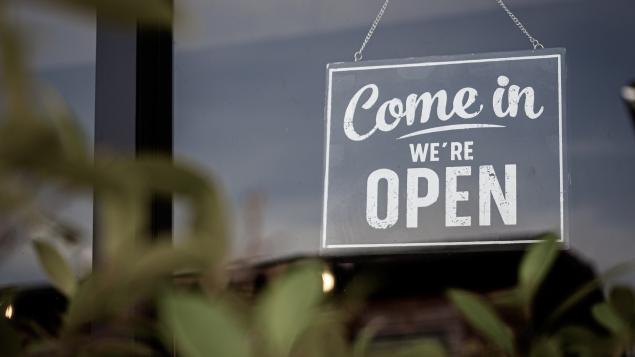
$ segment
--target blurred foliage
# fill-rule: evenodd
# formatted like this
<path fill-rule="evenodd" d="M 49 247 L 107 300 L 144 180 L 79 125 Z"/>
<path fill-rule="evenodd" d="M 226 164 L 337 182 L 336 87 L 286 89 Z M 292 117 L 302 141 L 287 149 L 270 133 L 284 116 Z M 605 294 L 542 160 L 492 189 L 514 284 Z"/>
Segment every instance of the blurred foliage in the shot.
<path fill-rule="evenodd" d="M 321 272 L 325 269 L 319 261 L 300 262 L 272 283 L 253 301 L 246 301 L 226 288 L 226 275 L 223 267 L 226 244 L 226 219 L 221 194 L 210 179 L 194 168 L 160 157 L 128 157 L 104 153 L 92 154 L 71 113 L 60 98 L 37 83 L 25 63 L 24 44 L 19 27 L 8 14 L 9 0 L 0 0 L 0 85 L 2 118 L 0 122 L 0 216 L 15 227 L 54 227 L 55 237 L 74 242 L 75 230 L 60 223 L 53 212 L 47 212 L 38 205 L 38 193 L 51 188 L 69 195 L 93 195 L 97 209 L 96 234 L 103 243 L 93 272 L 78 279 L 60 253 L 52 237 L 40 237 L 32 244 L 53 286 L 66 296 L 68 304 L 60 330 L 51 333 L 32 325 L 32 336 L 14 329 L 7 319 L 0 319 L 0 344 L 3 356 L 129 356 L 168 355 L 175 349 L 181 356 L 264 357 L 295 356 L 319 357 L 334 356 L 374 357 L 447 356 L 445 349 L 438 341 L 428 339 L 405 344 L 400 348 L 369 348 L 379 328 L 371 323 L 354 338 L 349 337 L 346 306 L 329 302 L 322 290 Z M 635 295 L 629 287 L 615 286 L 610 291 L 608 300 L 593 307 L 592 314 L 606 333 L 600 334 L 580 326 L 569 326 L 555 330 L 551 326 L 569 309 L 612 276 L 631 269 L 633 265 L 622 265 L 583 287 L 556 310 L 544 326 L 533 326 L 532 308 L 535 295 L 558 255 L 559 246 L 552 237 L 528 250 L 519 269 L 516 288 L 486 296 L 456 289 L 448 290 L 448 297 L 482 340 L 464 346 L 468 355 L 594 356 L 599 355 L 619 356 L 632 349 L 635 326 Z M 80 11 L 99 12 L 101 17 L 122 25 L 140 24 L 162 26 L 171 22 L 172 12 L 167 2 L 151 0 L 39 0 L 43 3 L 63 6 Z M 183 244 L 173 245 L 169 239 L 152 239 L 149 228 L 149 209 L 152 199 L 158 196 L 183 200 L 190 211 L 189 229 L 178 240 Z M 196 272 L 200 278 L 194 288 L 178 287 L 171 279 L 176 272 Z M 514 329 L 498 314 L 501 308 L 515 310 L 530 331 Z M 14 291 L 0 292 L 0 308 L 10 307 Z"/>
<path fill-rule="evenodd" d="M 10 15 L 8 0 L 0 0 L 0 37 L 2 112 L 0 127 L 0 213 L 18 227 L 48 227 L 61 234 L 51 237 L 41 234 L 33 242 L 34 249 L 51 283 L 69 300 L 60 329 L 52 334 L 30 321 L 29 335 L 14 329 L 7 319 L 0 319 L 0 344 L 3 356 L 124 356 L 169 355 L 174 349 L 184 356 L 350 356 L 354 348 L 362 352 L 371 338 L 353 344 L 348 340 L 343 312 L 325 302 L 321 277 L 323 266 L 317 261 L 301 263 L 268 287 L 256 301 L 245 301 L 226 289 L 224 265 L 226 231 L 222 197 L 211 180 L 196 169 L 167 158 L 153 156 L 131 157 L 100 152 L 93 155 L 71 113 L 59 96 L 36 81 L 27 67 L 21 28 Z M 75 242 L 73 227 L 63 226 L 52 212 L 46 212 L 38 203 L 38 194 L 48 188 L 69 195 L 93 195 L 97 216 L 96 233 L 101 245 L 94 272 L 78 279 L 57 248 L 55 237 Z M 147 0 L 39 0 L 47 5 L 61 6 L 80 11 L 99 12 L 101 18 L 120 25 L 162 26 L 171 23 L 172 13 L 167 1 Z M 183 237 L 177 237 L 178 245 L 173 245 L 170 237 L 152 237 L 149 232 L 149 209 L 155 196 L 183 200 L 191 218 Z M 199 278 L 195 289 L 180 287 L 172 282 L 173 273 L 194 271 Z M 11 306 L 12 296 L 7 290 L 0 303 L 3 309 Z M 429 345 L 421 345 L 415 351 L 424 353 Z M 414 350 L 402 356 L 414 356 Z"/>
<path fill-rule="evenodd" d="M 546 237 L 539 243 L 534 245 L 526 252 L 519 269 L 517 286 L 509 290 L 496 292 L 487 297 L 482 297 L 466 291 L 450 290 L 448 296 L 465 318 L 470 326 L 495 348 L 486 352 L 482 349 L 475 355 L 525 356 L 623 356 L 633 352 L 635 347 L 635 296 L 632 288 L 618 285 L 610 289 L 608 301 L 593 306 L 592 315 L 605 331 L 595 331 L 586 326 L 567 325 L 561 328 L 554 328 L 555 324 L 562 316 L 596 288 L 609 282 L 610 278 L 633 269 L 632 263 L 619 266 L 603 276 L 581 287 L 570 299 L 566 300 L 555 310 L 545 323 L 537 326 L 532 313 L 532 308 L 535 295 L 559 254 L 559 245 L 555 237 Z M 523 320 L 520 326 L 513 329 L 496 310 L 497 308 L 515 316 L 521 316 Z"/>

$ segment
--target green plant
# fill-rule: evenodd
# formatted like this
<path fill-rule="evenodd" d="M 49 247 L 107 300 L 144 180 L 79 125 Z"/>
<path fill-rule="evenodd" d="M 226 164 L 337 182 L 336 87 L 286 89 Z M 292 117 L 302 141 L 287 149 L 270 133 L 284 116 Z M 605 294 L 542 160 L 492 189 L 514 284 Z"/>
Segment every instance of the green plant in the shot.
<path fill-rule="evenodd" d="M 329 299 L 321 290 L 322 263 L 315 261 L 298 263 L 253 300 L 245 300 L 226 288 L 224 262 L 226 219 L 221 195 L 213 182 L 195 168 L 160 157 L 133 158 L 103 153 L 92 156 L 83 136 L 63 102 L 53 93 L 42 90 L 27 69 L 20 30 L 7 13 L 8 0 L 0 0 L 0 51 L 3 99 L 0 126 L 0 216 L 15 223 L 16 228 L 54 224 L 59 237 L 74 240 L 72 227 L 66 227 L 39 204 L 39 194 L 46 190 L 58 190 L 71 195 L 93 195 L 98 209 L 98 235 L 104 244 L 97 268 L 90 274 L 78 279 L 52 243 L 53 237 L 34 241 L 34 248 L 53 286 L 66 296 L 69 302 L 60 330 L 50 334 L 36 325 L 30 327 L 35 336 L 25 336 L 0 318 L 0 344 L 3 356 L 31 355 L 36 356 L 137 356 L 167 354 L 174 349 L 184 356 L 257 356 L 268 357 L 291 356 L 443 356 L 447 354 L 437 341 L 418 341 L 403 350 L 371 351 L 370 346 L 377 327 L 369 324 L 353 341 L 347 337 L 347 310 Z M 631 288 L 616 286 L 611 290 L 608 301 L 594 306 L 592 314 L 606 330 L 604 336 L 576 325 L 554 330 L 553 323 L 586 295 L 615 275 L 632 268 L 632 264 L 622 265 L 584 286 L 555 310 L 544 326 L 533 326 L 532 301 L 558 254 L 558 246 L 552 238 L 529 249 L 520 267 L 517 287 L 485 297 L 462 290 L 449 290 L 448 295 L 471 326 L 491 344 L 482 349 L 476 346 L 478 354 L 550 356 L 571 355 L 619 355 L 633 346 L 635 325 L 635 298 Z M 42 0 L 82 11 L 98 11 L 109 20 L 127 26 L 138 22 L 157 26 L 170 22 L 172 14 L 165 2 L 149 0 Z M 152 237 L 148 228 L 149 203 L 158 196 L 184 200 L 190 210 L 189 228 L 176 246 L 168 239 Z M 516 310 L 530 332 L 521 334 L 510 327 L 498 314 L 500 306 Z M 183 287 L 172 282 L 174 272 L 196 272 L 198 278 L 195 286 Z M 13 291 L 0 295 L 0 306 L 10 305 Z"/>
<path fill-rule="evenodd" d="M 606 333 L 593 331 L 587 327 L 572 325 L 554 329 L 554 324 L 567 311 L 593 290 L 609 282 L 611 277 L 633 269 L 633 264 L 624 264 L 581 287 L 578 291 L 556 308 L 544 324 L 536 326 L 532 311 L 534 299 L 538 290 L 554 263 L 559 253 L 559 245 L 554 237 L 546 237 L 542 242 L 534 245 L 527 251 L 520 265 L 518 275 L 518 283 L 514 288 L 484 297 L 465 291 L 453 289 L 448 291 L 448 296 L 465 318 L 469 325 L 493 345 L 493 349 L 482 350 L 477 353 L 484 355 L 496 354 L 510 356 L 520 355 L 539 356 L 592 356 L 601 355 L 620 356 L 630 351 L 635 347 L 633 339 L 635 332 L 635 297 L 632 289 L 624 286 L 613 287 L 610 292 L 608 301 L 593 306 L 592 313 L 598 323 L 606 329 Z M 500 307 L 516 311 L 516 315 L 523 317 L 521 327 L 515 329 L 504 321 L 496 311 Z M 528 341 L 518 341 L 523 338 Z"/>
<path fill-rule="evenodd" d="M 17 218 L 16 228 L 54 223 L 58 231 L 71 232 L 72 228 L 63 226 L 53 212 L 46 212 L 39 204 L 39 192 L 54 189 L 68 195 L 93 195 L 98 215 L 97 234 L 102 245 L 96 269 L 79 280 L 52 242 L 53 237 L 35 240 L 33 244 L 41 264 L 51 282 L 68 300 L 61 328 L 51 334 L 31 322 L 31 331 L 37 336 L 25 336 L 0 318 L 0 342 L 3 356 L 31 355 L 36 356 L 151 355 L 176 350 L 185 356 L 350 356 L 354 348 L 359 357 L 370 339 L 358 341 L 354 346 L 346 337 L 345 314 L 326 302 L 321 285 L 322 265 L 318 262 L 303 262 L 273 284 L 253 303 L 241 299 L 225 288 L 224 258 L 226 221 L 221 196 L 213 183 L 195 168 L 158 156 L 130 157 L 105 153 L 91 154 L 82 134 L 62 100 L 52 92 L 47 92 L 36 82 L 25 64 L 24 44 L 19 27 L 8 15 L 8 0 L 0 0 L 0 50 L 2 62 L 2 93 L 6 93 L 0 126 L 0 215 Z M 82 11 L 97 11 L 107 19 L 126 26 L 138 23 L 157 26 L 168 23 L 172 15 L 167 2 L 148 0 L 47 0 L 48 3 Z M 189 228 L 174 246 L 170 239 L 152 237 L 148 225 L 150 203 L 157 196 L 185 200 L 190 211 Z M 194 287 L 180 287 L 172 282 L 174 272 L 195 272 L 198 279 Z M 439 347 L 426 342 L 403 356 Z"/>

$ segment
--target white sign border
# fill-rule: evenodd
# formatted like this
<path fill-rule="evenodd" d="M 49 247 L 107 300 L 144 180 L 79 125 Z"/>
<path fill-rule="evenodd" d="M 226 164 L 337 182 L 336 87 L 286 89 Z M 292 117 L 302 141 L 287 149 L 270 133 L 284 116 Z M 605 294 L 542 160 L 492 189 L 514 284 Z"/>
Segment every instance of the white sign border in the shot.
<path fill-rule="evenodd" d="M 564 206 L 563 127 L 562 76 L 562 53 L 545 55 L 489 58 L 448 61 L 414 63 L 387 65 L 377 65 L 333 68 L 328 68 L 326 120 L 326 143 L 322 222 L 321 233 L 321 249 L 379 248 L 427 247 L 462 246 L 518 244 L 526 244 L 539 242 L 539 240 L 511 240 L 477 241 L 426 242 L 398 243 L 343 244 L 327 244 L 326 236 L 328 201 L 328 187 L 329 183 L 331 122 L 332 80 L 334 72 L 341 72 L 396 68 L 421 67 L 474 63 L 511 61 L 553 58 L 557 58 L 558 62 L 559 138 L 560 193 L 560 238 L 558 242 L 565 242 Z"/>

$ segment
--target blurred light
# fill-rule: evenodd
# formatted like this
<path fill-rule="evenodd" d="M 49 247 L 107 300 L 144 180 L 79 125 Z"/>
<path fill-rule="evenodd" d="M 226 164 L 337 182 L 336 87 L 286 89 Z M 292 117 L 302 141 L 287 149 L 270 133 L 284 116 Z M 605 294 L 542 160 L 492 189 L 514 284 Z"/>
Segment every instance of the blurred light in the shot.
<path fill-rule="evenodd" d="M 4 314 L 5 318 L 10 319 L 13 317 L 13 307 L 12 305 L 8 305 L 5 310 Z"/>
<path fill-rule="evenodd" d="M 624 86 L 622 89 L 622 95 L 624 99 L 631 102 L 635 102 L 635 87 L 629 86 Z"/>
<path fill-rule="evenodd" d="M 322 273 L 323 293 L 327 293 L 333 290 L 335 286 L 335 278 L 332 273 L 328 270 L 324 270 Z"/>

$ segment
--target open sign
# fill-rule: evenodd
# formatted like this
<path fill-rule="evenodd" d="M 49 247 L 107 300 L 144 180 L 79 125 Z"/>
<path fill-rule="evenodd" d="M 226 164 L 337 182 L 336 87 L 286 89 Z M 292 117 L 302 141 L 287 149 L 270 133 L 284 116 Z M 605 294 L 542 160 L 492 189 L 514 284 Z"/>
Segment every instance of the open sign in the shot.
<path fill-rule="evenodd" d="M 355 63 L 330 64 L 327 68 L 326 139 L 322 246 L 323 250 L 336 249 L 491 244 L 514 244 L 531 242 L 536 235 L 553 231 L 566 241 L 566 163 L 564 131 L 564 49 L 534 51 Z"/>

